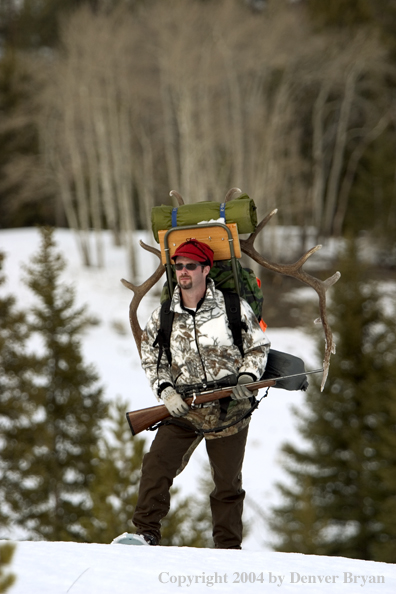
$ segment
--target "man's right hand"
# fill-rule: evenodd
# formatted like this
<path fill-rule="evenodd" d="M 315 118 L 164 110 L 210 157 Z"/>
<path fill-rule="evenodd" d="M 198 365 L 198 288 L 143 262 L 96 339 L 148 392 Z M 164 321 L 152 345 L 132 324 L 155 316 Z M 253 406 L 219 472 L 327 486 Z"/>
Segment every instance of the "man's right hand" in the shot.
<path fill-rule="evenodd" d="M 188 405 L 184 402 L 182 398 L 174 388 L 169 386 L 163 390 L 161 394 L 161 398 L 163 401 L 171 416 L 175 417 L 179 417 L 183 416 L 188 413 L 190 409 Z"/>

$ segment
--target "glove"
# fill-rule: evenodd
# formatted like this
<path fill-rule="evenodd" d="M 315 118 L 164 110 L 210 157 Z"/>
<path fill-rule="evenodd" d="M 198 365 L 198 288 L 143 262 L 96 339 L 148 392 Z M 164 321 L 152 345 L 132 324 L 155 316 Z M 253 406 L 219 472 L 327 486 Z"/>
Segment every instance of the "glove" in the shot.
<path fill-rule="evenodd" d="M 243 385 L 255 381 L 251 375 L 245 374 L 241 374 L 238 378 L 238 382 L 236 386 L 234 386 L 232 391 L 231 398 L 238 401 L 249 398 L 257 396 L 258 392 L 257 390 L 251 391 Z"/>
<path fill-rule="evenodd" d="M 173 387 L 169 386 L 163 390 L 161 394 L 161 398 L 172 417 L 179 417 L 183 416 L 188 413 L 190 409 L 188 405 L 184 402 L 182 398 Z"/>

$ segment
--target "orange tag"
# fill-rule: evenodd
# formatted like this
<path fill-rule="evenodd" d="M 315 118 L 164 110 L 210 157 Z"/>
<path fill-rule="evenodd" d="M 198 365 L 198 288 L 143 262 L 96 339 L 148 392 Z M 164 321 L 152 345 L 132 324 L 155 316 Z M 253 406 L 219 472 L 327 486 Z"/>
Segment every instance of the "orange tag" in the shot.
<path fill-rule="evenodd" d="M 260 326 L 263 331 L 264 333 L 267 327 L 267 324 L 265 323 L 263 319 L 261 319 L 260 324 Z"/>

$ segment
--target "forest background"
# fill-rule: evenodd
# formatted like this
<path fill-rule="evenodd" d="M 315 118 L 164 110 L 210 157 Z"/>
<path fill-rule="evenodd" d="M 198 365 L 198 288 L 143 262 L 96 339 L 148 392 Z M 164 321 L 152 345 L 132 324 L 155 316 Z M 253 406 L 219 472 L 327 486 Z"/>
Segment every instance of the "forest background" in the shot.
<path fill-rule="evenodd" d="M 77 233 L 82 256 L 86 265 L 105 265 L 101 230 L 111 229 L 116 243 L 127 248 L 132 275 L 135 270 L 135 252 L 130 231 L 150 228 L 151 206 L 170 202 L 169 189 L 180 191 L 187 202 L 222 200 L 229 186 L 238 186 L 255 200 L 261 217 L 278 206 L 277 225 L 299 226 L 302 244 L 309 228 L 321 239 L 364 232 L 375 239 L 384 260 L 393 262 L 396 221 L 395 154 L 396 143 L 395 114 L 396 7 L 394 0 L 299 0 L 62 0 L 3 0 L 0 5 L 0 226 L 4 228 L 46 224 L 72 227 Z M 86 230 L 96 230 L 96 244 L 91 246 Z"/>
<path fill-rule="evenodd" d="M 208 200 L 222 201 L 229 187 L 238 186 L 255 200 L 261 218 L 277 206 L 280 210 L 262 236 L 281 237 L 270 232 L 277 224 L 284 233 L 288 260 L 319 241 L 328 246 L 350 236 L 366 242 L 374 256 L 364 278 L 394 277 L 396 215 L 395 122 L 396 0 L 265 0 L 62 0 L 21 1 L 3 0 L 0 5 L 0 228 L 42 225 L 73 228 L 85 266 L 106 267 L 106 237 L 111 233 L 115 244 L 127 250 L 130 278 L 136 278 L 135 230 L 150 230 L 150 210 L 155 204 L 170 204 L 169 189 L 180 191 L 187 203 Z M 96 515 L 109 515 L 109 534 L 102 527 L 78 525 L 79 532 L 60 533 L 50 522 L 48 532 L 36 531 L 35 537 L 85 539 L 89 527 L 91 540 L 109 542 L 116 509 L 101 507 L 104 493 L 92 490 Z M 88 475 L 100 483 L 100 477 L 116 471 L 120 456 L 127 449 L 122 406 L 112 411 L 118 450 L 106 453 L 98 470 Z M 352 549 L 322 550 L 326 553 L 393 561 L 396 549 L 396 533 L 386 532 L 386 551 Z M 290 326 L 295 308 L 281 309 L 279 300 L 269 300 L 268 314 L 273 327 L 277 308 L 281 326 Z M 186 545 L 187 541 L 175 539 L 182 514 L 187 515 L 187 502 L 170 518 L 168 543 Z M 204 546 L 210 537 L 210 519 L 196 511 L 204 528 L 187 543 Z M 119 475 L 120 499 L 140 465 L 140 461 Z M 368 520 L 371 507 L 360 524 L 374 526 L 375 538 L 383 538 L 382 520 Z M 280 241 L 269 241 L 260 252 L 279 257 Z M 298 534 L 287 550 L 302 550 L 298 538 L 306 546 L 307 536 Z M 310 537 L 313 552 L 318 550 L 318 533 L 324 529 L 316 526 Z M 384 424 L 395 434 L 394 406 Z M 37 278 L 42 278 L 52 256 L 47 251 Z M 303 501 L 314 499 L 310 485 L 302 493 Z M 130 490 L 128 504 L 131 510 L 136 491 Z M 346 276 L 338 299 L 345 297 Z M 297 525 L 311 529 L 306 518 Z M 389 496 L 388 507 L 394 511 L 394 499 Z M 365 344 L 352 351 L 360 356 Z M 367 309 L 363 303 L 354 319 Z M 318 268 L 329 266 L 320 259 Z"/>

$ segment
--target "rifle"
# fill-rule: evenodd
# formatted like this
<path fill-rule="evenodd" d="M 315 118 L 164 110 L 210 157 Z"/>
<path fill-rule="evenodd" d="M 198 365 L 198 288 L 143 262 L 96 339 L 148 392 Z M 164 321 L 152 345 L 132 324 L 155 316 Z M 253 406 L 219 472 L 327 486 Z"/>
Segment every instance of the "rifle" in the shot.
<path fill-rule="evenodd" d="M 135 411 L 127 412 L 126 417 L 130 427 L 133 436 L 144 430 L 149 429 L 171 416 L 165 405 L 157 405 L 157 406 L 140 409 Z M 190 391 L 191 396 L 185 398 L 185 402 L 192 408 L 198 405 L 204 404 L 230 396 L 234 386 L 230 386 L 220 387 L 213 390 L 198 390 L 198 386 Z M 275 386 L 278 381 L 284 380 L 289 378 L 322 372 L 323 368 L 311 371 L 305 371 L 301 373 L 258 381 L 245 384 L 243 385 L 252 392 L 263 388 L 267 388 Z"/>

